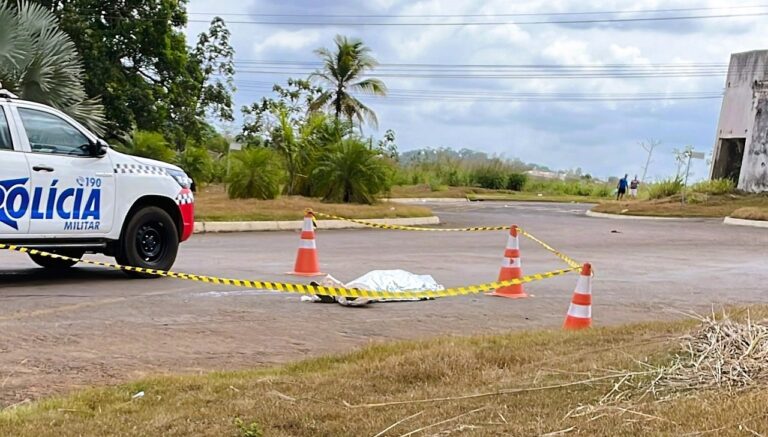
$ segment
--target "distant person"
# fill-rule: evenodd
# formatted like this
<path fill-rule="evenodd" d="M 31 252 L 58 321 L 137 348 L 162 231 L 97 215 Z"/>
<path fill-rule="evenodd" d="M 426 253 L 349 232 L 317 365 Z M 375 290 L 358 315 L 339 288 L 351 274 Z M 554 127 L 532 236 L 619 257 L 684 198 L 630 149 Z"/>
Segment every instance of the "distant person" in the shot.
<path fill-rule="evenodd" d="M 625 176 L 619 180 L 617 187 L 617 201 L 623 199 L 623 198 L 626 193 L 628 186 L 628 174 L 625 174 Z"/>
<path fill-rule="evenodd" d="M 637 193 L 640 182 L 638 179 L 637 175 L 635 175 L 633 180 L 631 181 L 629 186 L 630 190 L 630 194 L 633 199 L 637 199 Z"/>

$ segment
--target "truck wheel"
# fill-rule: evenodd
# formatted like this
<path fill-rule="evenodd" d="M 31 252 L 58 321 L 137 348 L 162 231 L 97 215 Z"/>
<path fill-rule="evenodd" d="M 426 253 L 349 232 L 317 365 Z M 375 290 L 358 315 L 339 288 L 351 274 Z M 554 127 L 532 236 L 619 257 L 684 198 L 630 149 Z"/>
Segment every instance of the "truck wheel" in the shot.
<path fill-rule="evenodd" d="M 45 256 L 37 254 L 29 254 L 29 256 L 33 262 L 42 267 L 49 269 L 56 269 L 60 270 L 69 268 L 77 264 L 84 254 L 84 251 L 80 250 L 60 250 L 50 250 L 49 252 L 76 259 L 77 260 L 62 259 Z"/>
<path fill-rule="evenodd" d="M 116 259 L 120 265 L 160 270 L 169 270 L 174 264 L 178 250 L 179 241 L 178 232 L 172 219 L 167 212 L 157 207 L 145 207 L 136 212 L 130 219 L 121 238 L 119 250 Z M 128 275 L 141 278 L 155 278 L 160 276 L 126 271 Z"/>

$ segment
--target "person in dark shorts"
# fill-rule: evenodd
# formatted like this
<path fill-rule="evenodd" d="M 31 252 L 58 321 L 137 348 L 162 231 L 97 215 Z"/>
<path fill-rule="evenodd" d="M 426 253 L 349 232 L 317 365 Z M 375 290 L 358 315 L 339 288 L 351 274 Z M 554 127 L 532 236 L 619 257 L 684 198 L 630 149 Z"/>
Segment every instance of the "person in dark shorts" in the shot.
<path fill-rule="evenodd" d="M 624 196 L 626 193 L 628 186 L 628 174 L 626 174 L 623 178 L 619 180 L 617 187 L 618 191 L 617 192 L 617 200 L 621 200 Z"/>

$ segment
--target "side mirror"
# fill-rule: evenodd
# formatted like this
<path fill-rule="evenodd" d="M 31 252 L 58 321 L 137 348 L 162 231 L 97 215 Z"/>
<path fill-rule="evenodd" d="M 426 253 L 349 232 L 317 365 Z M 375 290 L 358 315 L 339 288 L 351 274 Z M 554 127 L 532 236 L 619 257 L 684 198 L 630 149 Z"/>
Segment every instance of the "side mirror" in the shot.
<path fill-rule="evenodd" d="M 91 156 L 96 157 L 101 157 L 105 155 L 109 146 L 105 141 L 99 138 L 94 142 L 89 143 L 88 147 L 88 151 Z"/>

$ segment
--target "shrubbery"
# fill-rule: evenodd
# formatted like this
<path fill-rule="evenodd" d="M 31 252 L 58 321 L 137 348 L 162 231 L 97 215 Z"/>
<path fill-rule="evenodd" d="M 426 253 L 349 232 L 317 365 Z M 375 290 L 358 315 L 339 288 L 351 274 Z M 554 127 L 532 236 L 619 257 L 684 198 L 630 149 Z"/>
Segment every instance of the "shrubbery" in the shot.
<path fill-rule="evenodd" d="M 489 189 L 502 189 L 506 188 L 508 180 L 507 172 L 506 172 L 501 164 L 496 162 L 493 162 L 476 168 L 472 173 L 471 176 L 472 181 L 479 187 Z"/>
<path fill-rule="evenodd" d="M 692 190 L 699 193 L 715 195 L 729 194 L 735 191 L 736 187 L 735 183 L 729 179 L 716 179 L 712 180 L 708 180 L 699 182 L 692 186 Z"/>
<path fill-rule="evenodd" d="M 278 196 L 285 178 L 283 169 L 279 158 L 274 151 L 264 148 L 249 148 L 238 152 L 232 152 L 230 159 L 232 159 L 229 177 L 227 179 L 228 184 L 227 189 L 230 198 L 244 198 L 273 199 Z"/>
<path fill-rule="evenodd" d="M 328 201 L 366 203 L 371 205 L 375 200 L 377 195 L 390 189 L 392 168 L 388 159 L 371 150 L 359 138 L 347 138 L 329 148 L 328 152 L 320 154 L 311 175 L 312 189 L 313 193 Z"/>
<path fill-rule="evenodd" d="M 678 178 L 673 178 L 662 180 L 647 186 L 649 199 L 660 199 L 679 194 L 683 187 L 683 182 L 681 178 L 677 177 Z"/>
<path fill-rule="evenodd" d="M 528 178 L 526 174 L 520 173 L 509 173 L 507 180 L 507 184 L 506 189 L 514 191 L 523 191 L 526 185 Z"/>

